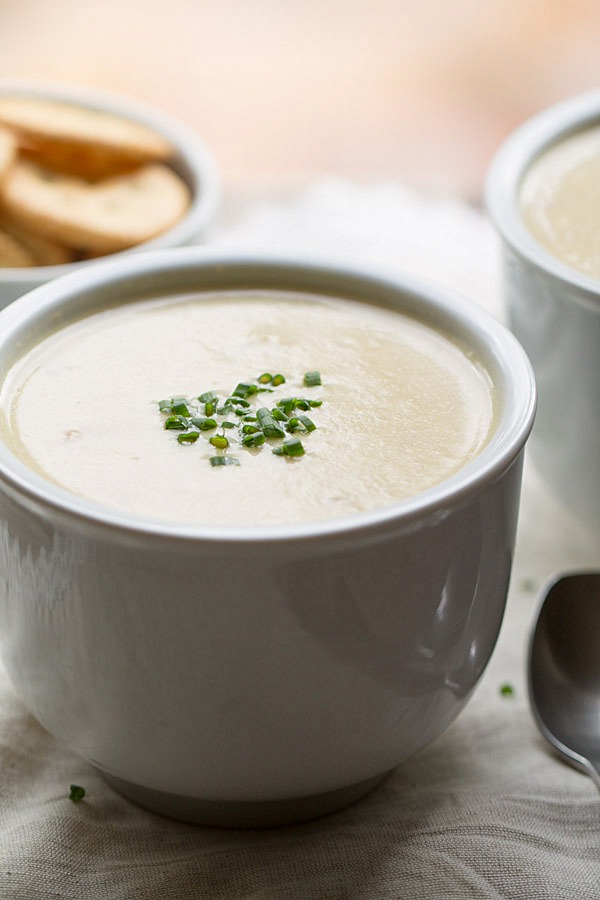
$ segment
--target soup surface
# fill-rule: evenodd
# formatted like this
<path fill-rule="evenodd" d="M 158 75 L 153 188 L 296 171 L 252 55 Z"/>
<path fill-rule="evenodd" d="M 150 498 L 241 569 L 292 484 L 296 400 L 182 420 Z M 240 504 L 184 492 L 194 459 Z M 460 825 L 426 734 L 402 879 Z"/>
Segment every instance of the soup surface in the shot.
<path fill-rule="evenodd" d="M 99 312 L 53 333 L 22 357 L 8 374 L 0 398 L 0 427 L 13 452 L 38 473 L 71 492 L 107 507 L 155 520 L 206 525 L 247 526 L 331 519 L 386 505 L 426 489 L 451 476 L 475 456 L 486 443 L 493 420 L 493 388 L 487 372 L 477 360 L 439 332 L 391 310 L 347 300 L 264 292 L 236 292 L 148 301 Z M 276 424 L 274 436 L 261 437 L 265 416 Z M 231 464 L 213 463 L 222 456 Z"/>
<path fill-rule="evenodd" d="M 600 278 L 600 126 L 573 135 L 551 148 L 532 164 L 523 181 L 520 194 L 520 210 L 523 221 L 536 239 L 552 254 L 566 264 L 594 278 Z"/>

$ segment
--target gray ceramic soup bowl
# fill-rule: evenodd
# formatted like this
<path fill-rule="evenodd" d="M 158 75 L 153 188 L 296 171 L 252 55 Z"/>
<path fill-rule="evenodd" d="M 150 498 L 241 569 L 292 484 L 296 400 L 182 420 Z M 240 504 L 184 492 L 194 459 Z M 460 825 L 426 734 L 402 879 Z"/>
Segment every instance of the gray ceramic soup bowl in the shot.
<path fill-rule="evenodd" d="M 147 807 L 182 819 L 218 825 L 265 825 L 299 820 L 337 809 L 361 796 L 392 768 L 440 734 L 463 708 L 484 670 L 497 639 L 507 595 L 519 501 L 523 450 L 534 416 L 535 388 L 527 358 L 512 335 L 484 312 L 461 299 L 401 278 L 295 259 L 262 258 L 184 249 L 107 261 L 47 285 L 18 300 L 0 314 L 0 379 L 19 354 L 51 329 L 97 309 L 158 295 L 242 288 L 296 290 L 382 304 L 406 312 L 440 328 L 476 352 L 490 372 L 497 394 L 498 412 L 492 436 L 480 454 L 454 477 L 410 499 L 350 517 L 294 526 L 235 528 L 173 526 L 103 509 L 44 481 L 0 442 L 0 648 L 15 688 L 29 709 L 54 736 L 91 762 L 120 792 Z"/>
<path fill-rule="evenodd" d="M 119 254 L 189 245 L 202 239 L 213 221 L 219 205 L 219 179 L 216 166 L 204 142 L 188 127 L 161 111 L 129 97 L 75 85 L 19 80 L 0 80 L 0 96 L 34 97 L 76 104 L 91 109 L 118 115 L 148 127 L 167 138 L 174 147 L 173 167 L 188 185 L 192 199 L 186 215 L 175 225 L 154 239 L 135 246 Z M 93 262 L 82 261 L 59 265 L 16 268 L 0 266 L 0 308 L 27 292 L 48 281 L 93 264 Z"/>
<path fill-rule="evenodd" d="M 584 522 L 600 532 L 600 282 L 563 263 L 536 241 L 521 219 L 518 203 L 522 181 L 529 168 L 546 150 L 573 134 L 600 123 L 600 91 L 595 91 L 566 101 L 546 110 L 526 123 L 508 138 L 492 162 L 487 181 L 487 207 L 502 241 L 503 292 L 510 326 L 528 354 L 535 373 L 539 398 L 536 422 L 529 447 L 534 464 L 556 495 Z"/>

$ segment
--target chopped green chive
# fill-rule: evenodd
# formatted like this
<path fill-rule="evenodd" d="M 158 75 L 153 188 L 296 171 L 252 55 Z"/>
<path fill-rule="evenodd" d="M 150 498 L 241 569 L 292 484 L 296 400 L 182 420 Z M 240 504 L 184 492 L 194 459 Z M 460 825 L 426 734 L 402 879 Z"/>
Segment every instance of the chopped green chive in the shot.
<path fill-rule="evenodd" d="M 190 400 L 183 396 L 166 398 L 158 402 L 159 409 L 165 416 L 164 429 L 182 432 L 176 436 L 181 445 L 197 443 L 202 433 L 220 428 L 221 432 L 208 438 L 210 445 L 223 452 L 234 443 L 249 449 L 261 447 L 270 438 L 284 439 L 286 432 L 293 434 L 300 430 L 307 434 L 315 430 L 316 424 L 307 416 L 294 414 L 297 409 L 303 412 L 322 405 L 323 400 L 310 400 L 305 398 L 288 397 L 278 400 L 274 408 L 259 407 L 257 394 L 270 392 L 287 381 L 283 375 L 264 372 L 253 382 L 239 382 L 229 397 L 220 402 L 216 391 L 207 391 Z M 273 452 L 277 455 L 296 457 L 302 456 L 305 452 L 302 442 L 296 436 L 284 440 Z M 214 466 L 241 464 L 236 458 L 223 453 L 218 456 L 209 457 L 210 464 Z M 304 374 L 304 386 L 311 387 L 321 384 L 320 372 L 313 371 Z M 228 420 L 236 417 L 237 421 Z"/>
<path fill-rule="evenodd" d="M 189 410 L 186 404 L 183 400 L 177 399 L 179 400 L 173 400 L 171 407 L 173 414 L 188 417 L 191 415 Z"/>
<path fill-rule="evenodd" d="M 240 382 L 236 387 L 232 393 L 236 397 L 240 397 L 244 399 L 256 393 L 258 389 L 256 385 L 251 383 Z"/>
<path fill-rule="evenodd" d="M 253 448 L 254 447 L 258 447 L 265 443 L 266 438 L 263 432 L 259 431 L 255 433 L 245 435 L 242 439 L 242 444 L 247 447 Z"/>
<path fill-rule="evenodd" d="M 198 417 L 192 417 L 191 423 L 201 431 L 206 431 L 211 430 L 216 428 L 218 424 L 216 420 L 212 418 Z"/>
<path fill-rule="evenodd" d="M 209 461 L 212 467 L 218 466 L 235 465 L 239 465 L 239 461 L 235 457 L 227 456 L 214 456 L 209 458 Z"/>
<path fill-rule="evenodd" d="M 319 371 L 313 371 L 305 373 L 304 378 L 304 385 L 308 387 L 312 387 L 321 385 L 321 377 Z"/>
<path fill-rule="evenodd" d="M 266 437 L 283 437 L 284 433 L 273 417 L 270 410 L 266 407 L 262 407 L 257 412 L 257 419 L 259 425 Z"/>
<path fill-rule="evenodd" d="M 167 430 L 186 430 L 188 427 L 188 423 L 186 418 L 182 416 L 178 415 L 171 415 L 165 420 L 164 427 Z"/>
<path fill-rule="evenodd" d="M 503 683 L 500 688 L 500 692 L 501 696 L 506 697 L 514 697 L 514 690 L 513 686 L 507 683 Z"/>
<path fill-rule="evenodd" d="M 297 438 L 291 438 L 284 441 L 280 448 L 275 448 L 272 452 L 277 455 L 296 457 L 304 455 L 305 451 L 301 441 Z"/>
<path fill-rule="evenodd" d="M 288 415 L 294 411 L 296 407 L 296 399 L 291 397 L 286 397 L 288 398 L 283 398 L 277 402 L 277 406 L 282 409 L 285 414 Z"/>
<path fill-rule="evenodd" d="M 302 424 L 308 433 L 316 430 L 316 426 L 311 419 L 306 416 L 299 416 L 299 420 Z"/>
<path fill-rule="evenodd" d="M 78 785 L 72 784 L 69 788 L 69 799 L 76 803 L 80 802 L 85 796 L 85 789 Z"/>
<path fill-rule="evenodd" d="M 192 444 L 196 442 L 199 437 L 199 432 L 188 432 L 177 435 L 178 442 L 182 444 Z"/>

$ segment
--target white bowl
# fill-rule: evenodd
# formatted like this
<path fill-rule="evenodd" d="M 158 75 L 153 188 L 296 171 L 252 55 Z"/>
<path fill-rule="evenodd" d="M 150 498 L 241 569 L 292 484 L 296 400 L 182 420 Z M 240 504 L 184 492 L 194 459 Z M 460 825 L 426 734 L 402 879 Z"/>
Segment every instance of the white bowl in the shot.
<path fill-rule="evenodd" d="M 499 410 L 492 436 L 480 454 L 452 478 L 423 493 L 381 509 L 331 521 L 261 528 L 174 526 L 104 509 L 43 480 L 0 444 L 0 647 L 14 686 L 30 710 L 50 732 L 97 767 L 119 791 L 148 807 L 182 819 L 226 825 L 271 824 L 298 820 L 336 809 L 358 798 L 392 768 L 440 734 L 462 709 L 486 666 L 498 634 L 504 610 L 514 546 L 524 445 L 534 416 L 535 388 L 529 363 L 514 336 L 483 311 L 458 298 L 405 279 L 303 261 L 245 256 L 190 249 L 138 255 L 102 263 L 47 285 L 18 300 L 0 314 L 0 374 L 58 318 L 65 322 L 118 299 L 124 304 L 143 296 L 238 288 L 297 290 L 384 304 L 420 317 L 473 349 L 490 372 L 498 392 Z"/>
<path fill-rule="evenodd" d="M 0 95 L 32 97 L 67 102 L 118 115 L 147 126 L 168 139 L 174 147 L 173 167 L 190 188 L 192 198 L 190 206 L 184 217 L 174 226 L 152 240 L 140 244 L 112 256 L 119 256 L 141 251 L 185 246 L 199 241 L 205 234 L 216 214 L 219 202 L 219 180 L 216 166 L 206 146 L 193 131 L 164 113 L 132 98 L 72 85 L 16 80 L 0 80 Z M 60 265 L 16 268 L 0 267 L 0 309 L 18 297 L 48 281 L 90 265 L 95 261 L 84 261 Z"/>
<path fill-rule="evenodd" d="M 600 123 L 600 91 L 594 91 L 554 106 L 527 122 L 507 139 L 492 162 L 487 181 L 487 204 L 490 215 L 502 239 L 504 295 L 510 325 L 531 359 L 538 387 L 539 405 L 530 445 L 532 460 L 548 485 L 581 520 L 600 531 L 600 282 L 563 263 L 536 241 L 523 222 L 519 212 L 518 202 L 521 183 L 530 166 L 543 152 L 575 132 Z"/>

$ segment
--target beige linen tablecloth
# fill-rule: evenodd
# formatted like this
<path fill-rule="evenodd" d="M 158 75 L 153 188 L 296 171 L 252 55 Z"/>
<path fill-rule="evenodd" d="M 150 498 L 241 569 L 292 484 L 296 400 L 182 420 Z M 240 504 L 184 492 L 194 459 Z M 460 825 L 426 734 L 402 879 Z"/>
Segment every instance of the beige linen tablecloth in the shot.
<path fill-rule="evenodd" d="M 589 534 L 555 501 L 527 463 L 516 557 L 505 619 L 495 653 L 472 700 L 446 733 L 415 757 L 403 763 L 369 797 L 341 813 L 304 825 L 264 831 L 220 831 L 176 823 L 142 810 L 116 795 L 90 766 L 54 741 L 22 706 L 0 668 L 0 899 L 5 900 L 130 900 L 222 900 L 338 900 L 509 898 L 524 900 L 600 900 L 600 797 L 591 780 L 554 757 L 533 725 L 526 696 L 525 667 L 527 641 L 542 587 L 559 570 L 600 565 L 600 538 Z M 281 201 L 234 205 L 228 222 L 213 239 L 214 244 L 239 248 L 247 246 L 333 255 L 369 265 L 403 268 L 460 291 L 500 316 L 496 241 L 481 214 L 452 201 L 424 198 L 393 184 L 363 186 L 325 180 Z M 79 805 L 68 800 L 69 784 L 84 785 L 86 797 Z M 512 698 L 501 695 L 500 686 L 507 681 L 515 688 Z"/>

